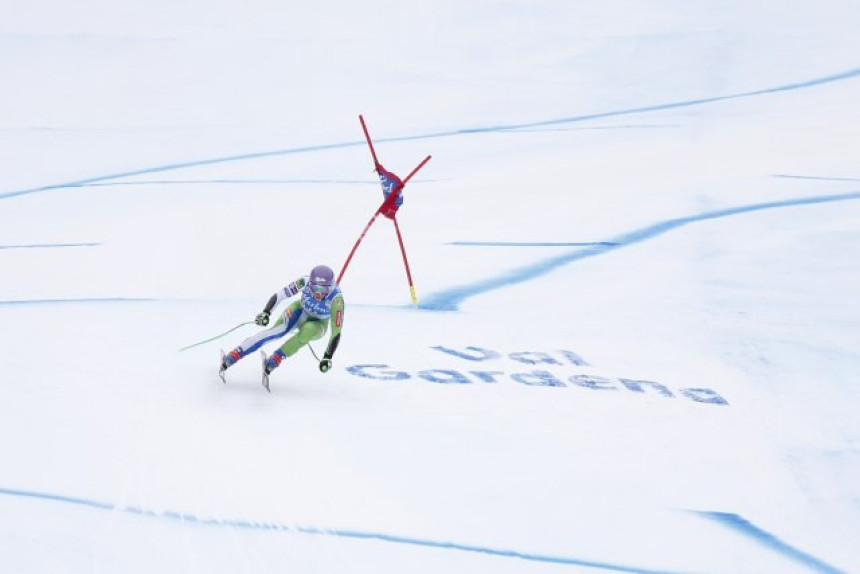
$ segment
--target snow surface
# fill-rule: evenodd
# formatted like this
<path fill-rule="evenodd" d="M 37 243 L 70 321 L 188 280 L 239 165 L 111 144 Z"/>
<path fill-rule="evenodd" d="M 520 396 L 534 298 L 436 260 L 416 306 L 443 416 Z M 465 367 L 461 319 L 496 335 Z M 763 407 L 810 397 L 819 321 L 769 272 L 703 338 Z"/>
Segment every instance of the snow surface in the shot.
<path fill-rule="evenodd" d="M 360 2 L 199 1 L 3 1 L 0 39 L 0 572 L 72 572 L 860 572 L 860 305 L 860 167 L 860 6 L 855 0 L 686 2 L 680 0 Z M 399 220 L 420 302 L 412 306 L 392 224 L 381 217 L 371 228 L 341 283 L 347 302 L 344 335 L 331 372 L 323 376 L 306 350 L 273 373 L 271 395 L 261 389 L 257 356 L 231 369 L 226 387 L 216 376 L 219 347 L 230 348 L 256 329 L 249 325 L 213 342 L 178 351 L 254 317 L 273 291 L 324 261 L 338 270 L 381 198 L 357 116 L 364 114 L 383 165 L 404 177 L 428 153 L 434 157 L 408 185 Z"/>

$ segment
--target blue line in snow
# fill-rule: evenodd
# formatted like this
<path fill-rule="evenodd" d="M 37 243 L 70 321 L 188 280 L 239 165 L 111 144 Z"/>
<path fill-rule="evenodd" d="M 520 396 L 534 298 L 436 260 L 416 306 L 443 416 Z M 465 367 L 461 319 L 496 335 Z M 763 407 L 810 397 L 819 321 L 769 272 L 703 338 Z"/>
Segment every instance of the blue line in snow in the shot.
<path fill-rule="evenodd" d="M 720 96 L 703 98 L 589 114 L 532 122 L 470 128 L 432 133 L 377 139 L 376 143 L 397 142 L 509 131 L 587 121 L 597 119 L 629 115 L 687 107 L 803 89 L 851 79 L 860 76 L 860 67 L 839 73 L 775 87 Z M 170 164 L 120 173 L 100 176 L 69 182 L 15 191 L 0 193 L 0 199 L 71 187 L 79 187 L 90 184 L 122 178 L 214 164 L 263 158 L 283 155 L 314 152 L 366 145 L 364 140 L 353 141 L 243 154 Z"/>
<path fill-rule="evenodd" d="M 615 245 L 610 242 L 499 242 L 458 241 L 446 243 L 447 245 L 462 246 L 480 246 L 503 247 L 579 247 L 601 245 Z"/>
<path fill-rule="evenodd" d="M 101 245 L 98 243 L 67 243 L 65 244 L 33 244 L 11 245 L 0 245 L 0 250 L 9 249 L 22 249 L 45 248 L 57 248 L 80 247 L 91 247 Z"/>
<path fill-rule="evenodd" d="M 569 128 L 513 128 L 503 131 L 513 133 L 538 133 L 562 131 L 601 130 L 621 130 L 644 129 L 656 129 L 679 128 L 680 124 L 620 124 L 618 125 L 590 126 L 583 127 Z"/>
<path fill-rule="evenodd" d="M 56 502 L 110 511 L 117 511 L 139 516 L 168 519 L 192 525 L 215 526 L 254 530 L 271 530 L 343 538 L 370 540 L 399 544 L 476 553 L 498 557 L 515 558 L 538 562 L 590 567 L 621 572 L 652 574 L 669 574 L 668 572 L 567 557 L 547 555 L 448 542 L 407 537 L 375 532 L 340 529 L 330 529 L 287 525 L 278 523 L 231 519 L 202 518 L 194 515 L 172 511 L 157 512 L 137 507 L 124 507 L 96 500 L 25 490 L 0 488 L 0 495 Z"/>
<path fill-rule="evenodd" d="M 94 183 L 84 183 L 67 187 L 92 187 L 170 185 L 196 185 L 227 184 L 232 185 L 239 184 L 243 185 L 254 184 L 353 184 L 378 185 L 379 181 L 365 180 L 308 179 L 206 179 L 199 180 L 160 180 L 138 181 L 117 181 Z"/>
<path fill-rule="evenodd" d="M 79 298 L 57 299 L 42 299 L 20 300 L 0 300 L 0 306 L 19 306 L 42 305 L 55 305 L 88 303 L 137 303 L 160 302 L 167 301 L 163 299 L 145 298 L 104 297 L 106 298 Z"/>
<path fill-rule="evenodd" d="M 272 151 L 251 153 L 176 163 L 124 172 L 88 178 L 75 181 L 4 193 L 0 194 L 0 199 L 4 199 L 29 194 L 72 187 L 81 187 L 94 183 L 141 175 L 229 162 L 257 159 L 282 155 L 321 151 L 350 147 L 367 144 L 363 141 L 348 142 L 319 145 Z"/>
<path fill-rule="evenodd" d="M 710 97 L 627 109 L 544 121 L 497 128 L 498 129 L 517 129 L 525 127 L 533 127 L 560 124 L 623 115 L 627 115 L 707 104 L 730 100 L 789 91 L 819 86 L 860 76 L 860 68 L 855 68 L 840 73 L 785 85 L 721 96 Z"/>
<path fill-rule="evenodd" d="M 419 305 L 421 309 L 445 311 L 455 311 L 462 302 L 471 297 L 510 285 L 527 281 L 546 274 L 560 267 L 573 262 L 602 254 L 647 240 L 675 229 L 693 223 L 763 210 L 860 199 L 860 192 L 845 194 L 820 196 L 756 204 L 709 212 L 693 216 L 668 220 L 621 235 L 608 242 L 569 252 L 523 267 L 507 271 L 500 275 L 471 284 L 454 287 L 426 296 Z"/>
<path fill-rule="evenodd" d="M 801 175 L 779 174 L 773 174 L 772 177 L 788 179 L 810 180 L 821 181 L 833 181 L 856 182 L 860 182 L 860 178 L 842 177 L 811 176 Z"/>
<path fill-rule="evenodd" d="M 796 562 L 820 572 L 832 574 L 841 574 L 842 571 L 794 547 L 768 532 L 754 525 L 740 515 L 729 513 L 705 511 L 696 511 L 694 513 L 724 525 L 791 559 Z"/>

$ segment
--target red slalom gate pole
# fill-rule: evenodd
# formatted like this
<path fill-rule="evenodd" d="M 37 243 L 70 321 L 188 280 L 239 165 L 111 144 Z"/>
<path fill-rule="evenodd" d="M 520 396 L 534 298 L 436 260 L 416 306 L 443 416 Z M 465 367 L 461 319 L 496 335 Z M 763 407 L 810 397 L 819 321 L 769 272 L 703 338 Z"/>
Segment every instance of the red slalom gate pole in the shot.
<path fill-rule="evenodd" d="M 381 213 L 382 207 L 380 207 L 368 222 L 349 254 L 341 270 L 337 279 L 337 283 L 339 284 L 359 245 L 378 216 Z M 360 123 L 368 145 L 374 162 L 374 169 L 378 170 L 379 163 L 376 155 L 375 150 L 364 119 L 360 113 L 359 117 Z"/>
<path fill-rule="evenodd" d="M 419 165 L 414 168 L 398 188 L 392 191 L 377 210 L 365 227 L 352 249 L 344 265 L 339 274 L 337 281 L 339 284 L 359 245 L 372 225 L 380 214 L 393 205 L 399 194 L 404 188 L 406 182 L 412 177 L 432 158 L 429 154 Z M 396 219 L 392 218 L 395 223 L 395 229 L 399 239 L 408 277 L 410 282 L 410 286 L 413 302 L 417 302 L 412 283 L 411 276 L 405 252 Z M 371 144 L 371 151 L 373 149 Z"/>
<path fill-rule="evenodd" d="M 381 208 L 379 208 L 372 217 L 367 224 L 356 242 L 342 268 L 337 279 L 337 283 L 340 284 L 342 278 L 351 260 L 359 245 L 367 233 L 369 229 L 375 221 L 381 212 Z"/>
<path fill-rule="evenodd" d="M 408 283 L 409 283 L 411 297 L 413 304 L 417 306 L 417 298 L 407 258 L 403 241 L 397 220 L 396 216 L 392 218 L 400 247 L 406 271 Z"/>
<path fill-rule="evenodd" d="M 366 126 L 363 116 L 359 115 L 360 122 L 365 136 L 373 158 L 375 168 L 379 165 L 373 144 Z"/>
<path fill-rule="evenodd" d="M 417 167 L 413 169 L 407 177 L 403 179 L 403 186 L 428 162 L 432 156 L 428 155 Z"/>
<path fill-rule="evenodd" d="M 358 247 L 381 212 L 391 219 L 394 223 L 409 283 L 412 302 L 417 305 L 417 299 L 405 250 L 398 224 L 395 217 L 396 211 L 389 216 L 388 212 L 409 180 L 432 158 L 429 154 L 408 175 L 397 188 L 393 190 L 380 206 L 368 222 L 349 254 L 337 278 L 337 283 L 340 283 Z M 381 166 L 363 117 L 360 113 L 359 119 L 374 162 L 374 167 L 377 172 Z"/>

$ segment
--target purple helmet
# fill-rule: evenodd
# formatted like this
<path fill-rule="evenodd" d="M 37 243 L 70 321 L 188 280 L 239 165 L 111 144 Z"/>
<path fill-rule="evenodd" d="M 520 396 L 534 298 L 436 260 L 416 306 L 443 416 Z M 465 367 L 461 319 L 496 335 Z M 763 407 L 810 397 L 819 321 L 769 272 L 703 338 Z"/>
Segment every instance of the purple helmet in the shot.
<path fill-rule="evenodd" d="M 331 268 L 325 265 L 317 265 L 311 271 L 308 283 L 311 292 L 316 300 L 323 300 L 331 291 L 335 285 L 334 273 Z"/>

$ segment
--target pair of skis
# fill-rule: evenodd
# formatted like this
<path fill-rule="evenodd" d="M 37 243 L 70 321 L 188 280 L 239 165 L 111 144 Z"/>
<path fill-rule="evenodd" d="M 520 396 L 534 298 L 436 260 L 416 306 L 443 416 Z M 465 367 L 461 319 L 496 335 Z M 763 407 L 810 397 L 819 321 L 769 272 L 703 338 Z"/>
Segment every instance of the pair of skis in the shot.
<path fill-rule="evenodd" d="M 265 351 L 261 350 L 262 366 L 263 371 L 262 374 L 262 386 L 270 393 L 269 378 L 269 373 L 267 370 L 267 360 Z M 219 376 L 224 384 L 227 383 L 225 374 L 226 370 L 223 366 L 226 355 L 222 348 L 221 353 L 221 362 L 222 368 L 219 369 Z"/>

